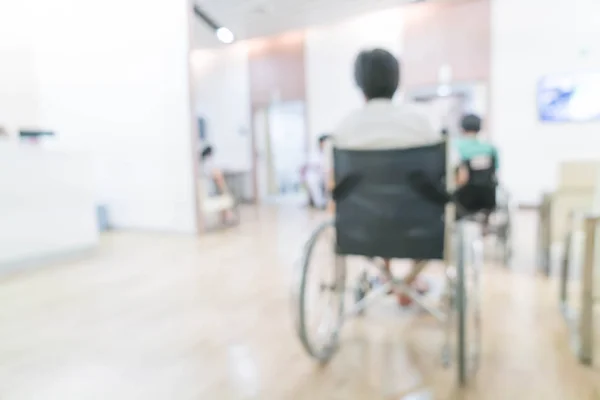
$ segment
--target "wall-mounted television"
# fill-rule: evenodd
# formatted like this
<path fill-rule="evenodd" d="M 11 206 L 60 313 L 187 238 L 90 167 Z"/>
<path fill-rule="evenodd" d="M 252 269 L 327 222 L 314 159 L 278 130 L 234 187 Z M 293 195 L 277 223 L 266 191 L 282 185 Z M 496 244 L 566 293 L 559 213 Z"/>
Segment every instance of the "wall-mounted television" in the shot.
<path fill-rule="evenodd" d="M 589 72 L 585 73 L 578 73 L 554 75 L 548 75 L 539 80 L 537 97 L 539 117 L 541 121 L 550 122 L 583 122 L 587 121 L 600 120 L 600 72 Z"/>

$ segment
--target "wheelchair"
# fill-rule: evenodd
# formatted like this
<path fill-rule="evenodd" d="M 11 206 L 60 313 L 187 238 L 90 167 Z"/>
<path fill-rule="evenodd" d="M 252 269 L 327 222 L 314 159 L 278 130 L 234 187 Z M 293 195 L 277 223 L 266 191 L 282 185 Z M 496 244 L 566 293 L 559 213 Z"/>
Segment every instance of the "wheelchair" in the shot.
<path fill-rule="evenodd" d="M 512 261 L 514 252 L 513 233 L 513 225 L 517 208 L 508 191 L 502 186 L 498 186 L 497 193 L 497 204 L 495 210 L 492 215 L 490 221 L 490 231 L 496 238 L 497 247 L 500 247 L 501 255 L 500 257 L 503 265 L 509 267 Z"/>
<path fill-rule="evenodd" d="M 446 143 L 416 148 L 393 150 L 356 151 L 335 149 L 334 156 L 336 184 L 333 195 L 336 205 L 335 218 L 318 226 L 306 242 L 294 285 L 297 333 L 306 352 L 320 363 L 325 364 L 332 358 L 339 346 L 341 328 L 348 318 L 359 315 L 376 300 L 390 293 L 407 295 L 419 306 L 439 322 L 444 331 L 444 343 L 440 351 L 441 364 L 447 368 L 456 364 L 457 380 L 461 386 L 465 385 L 478 369 L 481 338 L 481 324 L 479 298 L 480 275 L 483 264 L 483 236 L 478 222 L 480 215 L 475 212 L 457 220 L 457 211 L 462 208 L 453 197 L 451 186 L 434 182 L 453 182 L 450 170 L 446 164 Z M 441 260 L 444 268 L 444 289 L 439 299 L 440 307 L 435 307 L 401 280 L 388 276 L 382 285 L 374 286 L 369 278 L 370 271 L 385 275 L 381 259 Z M 347 262 L 354 255 L 369 261 L 350 283 Z M 313 289 L 316 295 L 327 296 L 327 303 L 320 307 L 312 307 L 310 294 Z M 317 270 L 316 262 L 328 253 L 332 258 L 332 262 Z M 315 281 L 315 273 L 325 274 Z M 324 251 L 319 249 L 322 244 L 326 246 Z M 348 304 L 347 298 L 353 299 L 352 304 Z M 311 318 L 316 312 L 318 319 Z"/>
<path fill-rule="evenodd" d="M 495 190 L 489 190 L 487 194 L 480 199 L 474 197 L 467 199 L 466 203 L 473 203 L 468 205 L 468 209 L 476 209 L 480 207 L 488 210 L 485 220 L 485 233 L 494 237 L 496 250 L 494 257 L 498 260 L 506 267 L 510 266 L 513 255 L 513 223 L 517 208 L 507 189 L 501 185 L 497 184 L 497 180 L 495 168 L 491 166 L 496 164 L 496 154 L 489 157 L 483 156 L 469 161 L 465 161 L 461 164 L 469 170 L 470 182 L 474 182 L 477 187 L 486 186 L 491 187 L 490 183 L 494 183 Z M 480 164 L 482 158 L 487 160 L 483 168 L 478 168 L 477 164 Z M 485 199 L 491 195 L 493 199 Z M 501 250 L 499 255 L 497 250 Z"/>

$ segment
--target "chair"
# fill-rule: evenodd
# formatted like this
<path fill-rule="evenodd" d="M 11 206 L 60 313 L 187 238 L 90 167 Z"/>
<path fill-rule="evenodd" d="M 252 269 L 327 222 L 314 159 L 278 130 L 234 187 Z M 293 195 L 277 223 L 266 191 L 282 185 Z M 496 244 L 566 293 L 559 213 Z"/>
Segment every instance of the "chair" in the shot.
<path fill-rule="evenodd" d="M 561 311 L 566 320 L 577 357 L 583 365 L 594 365 L 597 318 L 597 307 L 600 303 L 598 292 L 600 281 L 600 236 L 599 232 L 600 222 L 600 164 L 588 162 L 584 163 L 566 163 L 561 166 L 561 182 L 562 193 L 566 192 L 565 188 L 570 188 L 572 193 L 579 195 L 579 210 L 572 206 L 568 224 L 565 228 L 563 257 L 560 267 L 560 277 L 559 286 Z M 551 218 L 563 217 L 566 210 L 567 201 L 561 204 L 558 197 L 551 202 Z M 552 227 L 559 226 L 559 222 L 550 220 Z M 552 236 L 549 233 L 545 235 L 552 238 L 557 233 L 551 232 Z M 571 205 L 578 204 L 572 200 Z M 582 207 L 587 203 L 589 207 Z"/>
<path fill-rule="evenodd" d="M 571 215 L 588 212 L 593 209 L 595 195 L 600 179 L 600 161 L 569 161 L 561 162 L 558 167 L 557 182 L 555 190 L 544 194 L 540 207 L 538 233 L 539 263 L 543 273 L 547 276 L 551 275 L 556 265 L 557 255 L 562 254 L 566 251 L 564 244 L 565 237 L 569 235 L 571 224 Z"/>
<path fill-rule="evenodd" d="M 479 343 L 479 312 L 477 294 L 482 257 L 481 235 L 468 241 L 464 238 L 466 221 L 454 225 L 455 207 L 444 181 L 451 183 L 449 179 L 445 143 L 434 145 L 410 149 L 359 151 L 335 149 L 334 153 L 335 187 L 333 194 L 336 204 L 335 220 L 322 223 L 313 233 L 305 245 L 294 288 L 297 307 L 297 328 L 299 337 L 307 353 L 322 363 L 329 361 L 338 345 L 340 328 L 346 318 L 360 313 L 376 298 L 386 294 L 390 289 L 397 293 L 405 293 L 444 325 L 448 334 L 442 352 L 443 365 L 449 365 L 452 352 L 450 334 L 452 327 L 456 326 L 456 361 L 459 383 L 466 384 L 470 372 L 476 371 Z M 381 270 L 376 261 L 383 258 L 433 260 L 444 260 L 446 292 L 441 309 L 433 307 L 400 280 L 390 281 L 378 288 L 368 288 L 364 272 L 360 274 L 355 286 L 348 288 L 346 259 L 351 256 L 360 256 L 375 261 L 375 268 Z M 311 332 L 309 294 L 314 265 L 318 258 L 317 245 L 324 240 L 330 240 L 335 261 L 326 272 L 326 279 L 317 283 L 317 292 L 329 294 L 331 298 L 324 310 L 325 314 L 317 333 Z M 472 342 L 467 341 L 467 288 L 475 329 Z M 345 306 L 345 294 L 348 289 L 352 292 L 365 291 L 364 296 L 355 296 L 356 303 L 348 311 Z M 467 263 L 472 271 L 472 281 L 467 282 Z"/>
<path fill-rule="evenodd" d="M 200 210 L 205 217 L 211 217 L 223 211 L 231 210 L 236 216 L 236 224 L 239 223 L 239 214 L 237 208 L 237 203 L 228 190 L 223 193 L 212 196 L 208 196 L 205 186 L 207 182 L 201 182 L 198 187 L 200 203 Z"/>

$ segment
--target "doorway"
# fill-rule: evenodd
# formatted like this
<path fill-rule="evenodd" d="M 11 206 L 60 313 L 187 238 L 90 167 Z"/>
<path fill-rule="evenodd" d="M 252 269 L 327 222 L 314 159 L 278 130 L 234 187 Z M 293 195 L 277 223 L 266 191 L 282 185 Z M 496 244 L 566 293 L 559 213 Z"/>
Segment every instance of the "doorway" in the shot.
<path fill-rule="evenodd" d="M 303 101 L 288 101 L 275 103 L 263 108 L 257 109 L 254 115 L 255 149 L 255 164 L 256 198 L 259 203 L 276 204 L 287 203 L 300 204 L 306 201 L 305 196 L 302 191 L 300 172 L 306 161 L 306 133 L 305 106 Z"/>

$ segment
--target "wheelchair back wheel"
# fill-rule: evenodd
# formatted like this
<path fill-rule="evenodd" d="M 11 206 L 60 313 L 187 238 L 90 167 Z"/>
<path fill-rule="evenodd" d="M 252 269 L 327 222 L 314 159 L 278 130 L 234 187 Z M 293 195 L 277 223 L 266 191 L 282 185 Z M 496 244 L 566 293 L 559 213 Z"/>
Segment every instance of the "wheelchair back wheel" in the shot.
<path fill-rule="evenodd" d="M 456 359 L 458 383 L 462 386 L 466 385 L 470 378 L 478 371 L 481 343 L 481 323 L 479 298 L 480 274 L 483 264 L 483 242 L 480 232 L 468 229 L 472 232 L 467 232 L 466 225 L 459 226 L 455 288 L 456 342 Z"/>
<path fill-rule="evenodd" d="M 343 321 L 344 305 L 344 299 L 346 287 L 346 262 L 345 258 L 336 254 L 336 239 L 334 222 L 330 221 L 322 224 L 313 232 L 303 251 L 298 277 L 295 307 L 297 311 L 297 332 L 304 349 L 313 357 L 322 363 L 328 362 L 337 348 L 340 329 Z"/>
<path fill-rule="evenodd" d="M 512 235 L 510 222 L 506 227 L 504 238 L 503 247 L 503 265 L 510 268 L 513 257 L 513 250 Z"/>

